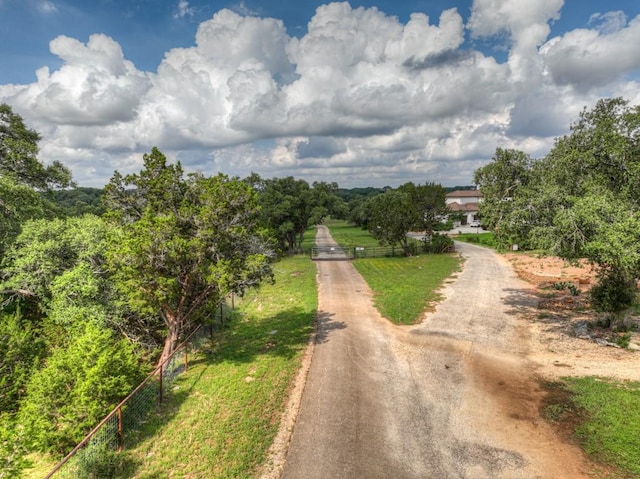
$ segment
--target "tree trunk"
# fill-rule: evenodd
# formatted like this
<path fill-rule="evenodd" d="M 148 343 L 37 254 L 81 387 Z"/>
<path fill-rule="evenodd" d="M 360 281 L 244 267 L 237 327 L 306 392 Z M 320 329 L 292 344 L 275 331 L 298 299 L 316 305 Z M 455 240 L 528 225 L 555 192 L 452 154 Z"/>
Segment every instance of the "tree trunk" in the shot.
<path fill-rule="evenodd" d="M 180 336 L 182 332 L 182 322 L 175 313 L 165 313 L 164 316 L 167 327 L 167 335 L 165 339 L 163 350 L 157 365 L 163 364 L 175 350 L 179 343 Z"/>

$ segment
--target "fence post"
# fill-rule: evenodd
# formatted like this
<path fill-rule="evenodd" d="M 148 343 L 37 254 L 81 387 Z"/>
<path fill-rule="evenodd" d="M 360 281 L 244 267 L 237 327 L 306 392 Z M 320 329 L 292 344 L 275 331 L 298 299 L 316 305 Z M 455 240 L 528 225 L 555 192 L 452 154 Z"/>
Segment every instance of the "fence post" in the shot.
<path fill-rule="evenodd" d="M 117 438 L 118 441 L 117 446 L 117 451 L 120 452 L 123 450 L 123 426 L 122 407 L 118 407 L 117 412 L 117 419 L 118 423 Z"/>
<path fill-rule="evenodd" d="M 160 373 L 159 380 L 159 402 L 162 403 L 163 399 L 163 364 L 161 364 L 159 370 L 159 375 Z"/>

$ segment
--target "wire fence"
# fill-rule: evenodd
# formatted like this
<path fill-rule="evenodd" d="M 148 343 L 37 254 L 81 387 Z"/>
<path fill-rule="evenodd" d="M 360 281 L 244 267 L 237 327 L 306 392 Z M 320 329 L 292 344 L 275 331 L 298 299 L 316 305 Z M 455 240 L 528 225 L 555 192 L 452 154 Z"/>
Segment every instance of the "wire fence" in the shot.
<path fill-rule="evenodd" d="M 208 338 L 212 338 L 215 331 L 224 325 L 223 305 L 221 305 L 218 320 L 206 326 L 198 326 L 176 349 L 165 361 L 161 364 L 119 404 L 66 456 L 55 467 L 45 478 L 66 479 L 97 479 L 113 477 L 117 461 L 116 454 L 126 448 L 135 444 L 147 417 L 165 398 L 170 391 L 176 378 L 189 367 L 189 356 Z"/>

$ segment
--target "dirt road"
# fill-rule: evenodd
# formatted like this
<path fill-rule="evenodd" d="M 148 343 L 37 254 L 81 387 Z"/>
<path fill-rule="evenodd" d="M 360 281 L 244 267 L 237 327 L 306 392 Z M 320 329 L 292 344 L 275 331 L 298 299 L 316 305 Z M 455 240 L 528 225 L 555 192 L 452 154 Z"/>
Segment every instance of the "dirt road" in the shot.
<path fill-rule="evenodd" d="M 465 259 L 464 270 L 444 289 L 446 300 L 417 327 L 394 327 L 373 308 L 371 291 L 349 261 L 318 261 L 319 295 L 319 319 L 317 343 L 282 475 L 284 479 L 465 478 L 473 479 L 492 478 L 583 478 L 587 468 L 579 449 L 561 442 L 539 417 L 538 408 L 541 394 L 533 378 L 534 366 L 527 361 L 528 341 L 526 326 L 516 320 L 520 309 L 530 307 L 531 299 L 527 284 L 517 279 L 506 261 L 485 249 L 459 243 L 458 248 Z M 332 244 L 327 229 L 319 227 L 317 243 Z"/>

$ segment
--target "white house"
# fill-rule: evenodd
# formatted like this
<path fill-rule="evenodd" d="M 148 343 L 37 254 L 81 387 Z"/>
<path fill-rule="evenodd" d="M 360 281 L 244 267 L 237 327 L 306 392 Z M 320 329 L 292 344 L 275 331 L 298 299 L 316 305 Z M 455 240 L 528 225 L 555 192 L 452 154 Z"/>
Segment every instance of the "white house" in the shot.
<path fill-rule="evenodd" d="M 478 220 L 478 206 L 482 199 L 482 193 L 478 190 L 457 190 L 446 194 L 446 204 L 448 205 L 452 212 L 459 212 L 465 214 L 461 224 L 471 224 L 473 220 Z"/>

